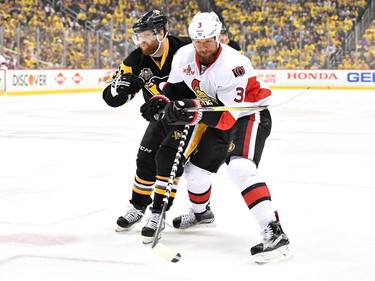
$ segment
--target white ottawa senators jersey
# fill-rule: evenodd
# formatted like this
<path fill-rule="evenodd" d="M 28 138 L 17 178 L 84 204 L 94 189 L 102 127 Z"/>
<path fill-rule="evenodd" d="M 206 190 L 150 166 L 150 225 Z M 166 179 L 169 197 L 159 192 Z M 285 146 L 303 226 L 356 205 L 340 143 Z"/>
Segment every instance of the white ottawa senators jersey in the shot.
<path fill-rule="evenodd" d="M 232 48 L 224 44 L 220 44 L 217 56 L 214 62 L 208 66 L 204 66 L 199 63 L 193 44 L 190 44 L 179 49 L 175 55 L 172 62 L 172 67 L 168 81 L 170 83 L 176 83 L 184 81 L 195 93 L 203 106 L 218 106 L 222 105 L 227 106 L 250 107 L 267 106 L 269 103 L 271 92 L 268 86 L 257 80 L 256 74 L 249 59 Z M 233 126 L 236 120 L 240 117 L 252 114 L 255 111 L 234 111 L 230 112 L 224 112 L 219 122 L 216 127 L 225 130 Z"/>

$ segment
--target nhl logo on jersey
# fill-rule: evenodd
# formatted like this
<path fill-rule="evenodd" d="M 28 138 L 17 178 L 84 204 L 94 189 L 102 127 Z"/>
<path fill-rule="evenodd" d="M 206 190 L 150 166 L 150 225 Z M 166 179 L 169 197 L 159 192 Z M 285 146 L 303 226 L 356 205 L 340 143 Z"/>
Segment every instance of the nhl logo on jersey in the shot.
<path fill-rule="evenodd" d="M 235 77 L 244 76 L 245 72 L 245 70 L 243 66 L 238 66 L 233 69 L 232 70 L 233 73 Z"/>

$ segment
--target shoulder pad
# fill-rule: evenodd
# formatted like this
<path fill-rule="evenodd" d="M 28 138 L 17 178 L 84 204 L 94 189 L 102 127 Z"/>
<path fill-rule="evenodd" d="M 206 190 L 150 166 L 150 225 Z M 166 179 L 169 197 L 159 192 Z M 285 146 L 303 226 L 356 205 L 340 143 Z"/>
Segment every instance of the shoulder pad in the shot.
<path fill-rule="evenodd" d="M 192 43 L 192 41 L 190 37 L 179 37 L 180 40 L 185 43 L 188 44 Z"/>
<path fill-rule="evenodd" d="M 140 65 L 142 61 L 143 55 L 140 49 L 141 48 L 138 48 L 131 52 L 127 58 L 126 57 L 123 63 L 128 66 L 132 67 Z"/>
<path fill-rule="evenodd" d="M 186 45 L 191 43 L 192 41 L 190 37 L 176 37 L 172 35 L 168 35 L 168 37 L 170 41 L 173 45 L 174 44 L 178 46 L 181 46 Z"/>

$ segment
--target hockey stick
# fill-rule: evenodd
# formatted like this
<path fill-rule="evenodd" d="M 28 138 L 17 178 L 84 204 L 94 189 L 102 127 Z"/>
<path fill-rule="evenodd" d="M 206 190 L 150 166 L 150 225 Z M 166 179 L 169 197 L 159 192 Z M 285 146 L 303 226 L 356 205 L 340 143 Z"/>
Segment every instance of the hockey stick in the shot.
<path fill-rule="evenodd" d="M 162 208 L 157 225 L 155 233 L 153 242 L 151 248 L 162 257 L 167 260 L 176 263 L 181 259 L 181 254 L 177 251 L 173 249 L 168 247 L 160 242 L 159 235 L 161 233 L 163 220 L 165 217 L 166 210 L 168 203 L 170 195 L 178 167 L 177 167 L 181 158 L 183 150 L 188 133 L 189 129 L 189 125 L 185 125 L 184 129 L 181 135 L 181 138 L 179 144 L 174 161 L 170 174 L 166 189 L 165 195 L 164 195 Z"/>
<path fill-rule="evenodd" d="M 280 106 L 296 98 L 304 93 L 310 89 L 310 86 L 309 86 L 303 90 L 294 96 L 293 96 L 290 98 L 286 100 L 285 101 L 273 106 L 271 106 L 272 108 Z"/>
<path fill-rule="evenodd" d="M 220 106 L 214 107 L 216 106 L 208 107 L 203 107 L 197 108 L 199 107 L 185 108 L 181 111 L 184 112 L 211 112 L 232 111 L 244 111 L 259 110 L 263 110 L 268 108 L 272 108 L 280 106 L 299 96 L 311 88 L 309 86 L 296 95 L 289 99 L 279 104 L 272 106 L 269 107 L 268 105 L 264 106 L 252 107 L 236 107 L 224 106 Z"/>
<path fill-rule="evenodd" d="M 186 112 L 209 112 L 228 111 L 240 111 L 259 110 L 263 110 L 267 108 L 268 108 L 268 106 L 250 107 L 238 107 L 220 106 L 216 106 L 218 107 L 212 106 L 214 107 L 201 107 L 185 108 L 181 111 Z"/>

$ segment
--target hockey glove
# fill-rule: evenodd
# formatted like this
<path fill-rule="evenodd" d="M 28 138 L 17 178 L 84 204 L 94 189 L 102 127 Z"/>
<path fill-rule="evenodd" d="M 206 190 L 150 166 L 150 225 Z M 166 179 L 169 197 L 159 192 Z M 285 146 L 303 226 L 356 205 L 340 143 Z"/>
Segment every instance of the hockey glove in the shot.
<path fill-rule="evenodd" d="M 140 110 L 143 118 L 147 120 L 148 121 L 155 121 L 159 120 L 160 116 L 163 112 L 163 111 L 166 106 L 170 101 L 166 96 L 160 94 L 154 96 L 148 101 L 141 106 Z"/>
<path fill-rule="evenodd" d="M 135 95 L 144 85 L 144 80 L 130 73 L 126 73 L 114 78 L 111 84 L 111 92 L 112 96 L 118 96 L 116 95 L 124 96 L 128 96 L 128 100 L 132 99 Z"/>
<path fill-rule="evenodd" d="M 165 109 L 165 115 L 164 117 L 170 125 L 195 125 L 201 120 L 202 116 L 202 112 L 183 112 L 183 108 L 202 107 L 198 99 L 184 99 L 182 100 L 174 101 L 168 104 Z"/>

